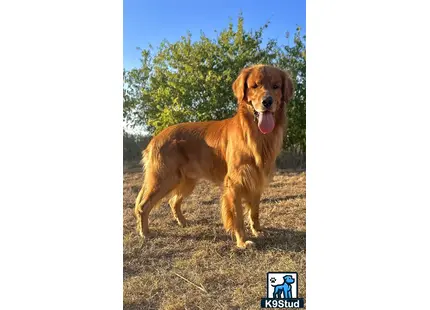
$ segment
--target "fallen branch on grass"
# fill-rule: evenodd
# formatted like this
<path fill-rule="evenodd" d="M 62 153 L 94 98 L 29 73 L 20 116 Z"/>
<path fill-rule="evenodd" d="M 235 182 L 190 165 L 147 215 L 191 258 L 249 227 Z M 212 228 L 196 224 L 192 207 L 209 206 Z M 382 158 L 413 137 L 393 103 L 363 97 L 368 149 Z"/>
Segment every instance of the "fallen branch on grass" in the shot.
<path fill-rule="evenodd" d="M 194 283 L 182 276 L 174 272 L 173 272 L 174 274 L 191 284 L 196 287 L 202 291 L 206 293 L 208 293 L 205 288 L 201 285 L 200 286 Z"/>

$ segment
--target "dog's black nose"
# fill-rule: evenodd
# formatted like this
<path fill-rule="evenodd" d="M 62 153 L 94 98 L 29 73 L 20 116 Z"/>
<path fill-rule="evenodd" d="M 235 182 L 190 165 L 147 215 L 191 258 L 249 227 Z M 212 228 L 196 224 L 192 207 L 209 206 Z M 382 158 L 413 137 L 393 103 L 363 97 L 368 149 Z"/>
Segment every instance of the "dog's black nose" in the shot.
<path fill-rule="evenodd" d="M 270 96 L 268 96 L 264 98 L 262 102 L 264 107 L 267 108 L 268 108 L 272 105 L 273 101 L 272 97 Z"/>

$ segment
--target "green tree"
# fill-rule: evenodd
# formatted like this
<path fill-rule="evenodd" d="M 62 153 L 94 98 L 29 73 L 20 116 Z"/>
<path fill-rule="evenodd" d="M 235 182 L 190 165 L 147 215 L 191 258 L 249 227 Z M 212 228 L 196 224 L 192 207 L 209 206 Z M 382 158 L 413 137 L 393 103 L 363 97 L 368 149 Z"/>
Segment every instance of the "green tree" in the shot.
<path fill-rule="evenodd" d="M 295 87 L 294 99 L 289 103 L 288 112 L 288 129 L 284 140 L 284 144 L 288 149 L 302 152 L 306 152 L 306 43 L 306 36 L 301 36 L 301 29 L 298 27 L 293 39 L 294 43 L 292 46 L 284 46 L 280 53 L 278 63 L 280 67 L 287 68 L 292 74 Z M 289 34 L 287 32 L 287 38 L 289 38 Z"/>

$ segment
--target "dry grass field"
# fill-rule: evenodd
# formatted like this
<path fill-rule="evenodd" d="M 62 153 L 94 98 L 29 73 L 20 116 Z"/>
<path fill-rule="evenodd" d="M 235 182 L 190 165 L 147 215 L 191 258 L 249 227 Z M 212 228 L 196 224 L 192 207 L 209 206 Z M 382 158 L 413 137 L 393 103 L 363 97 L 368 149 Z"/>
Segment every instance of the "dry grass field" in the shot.
<path fill-rule="evenodd" d="M 159 208 L 153 210 L 150 216 L 150 228 L 154 236 L 150 240 L 141 241 L 135 230 L 135 220 L 133 212 L 134 202 L 141 185 L 142 173 L 138 170 L 124 173 L 124 196 L 123 209 L 124 213 L 123 262 L 123 291 L 124 309 L 205 309 L 260 309 L 260 299 L 266 296 L 266 272 L 271 271 L 297 271 L 299 276 L 299 297 L 306 297 L 305 221 L 306 217 L 306 174 L 294 172 L 278 172 L 262 197 L 260 211 L 260 220 L 267 233 L 258 239 L 252 238 L 256 243 L 256 247 L 252 249 L 242 250 L 235 249 L 235 243 L 222 227 L 219 202 L 220 188 L 202 180 L 191 196 L 183 203 L 182 209 L 189 224 L 186 228 L 179 227 L 171 214 L 166 200 Z M 246 234 L 251 235 L 248 228 Z"/>

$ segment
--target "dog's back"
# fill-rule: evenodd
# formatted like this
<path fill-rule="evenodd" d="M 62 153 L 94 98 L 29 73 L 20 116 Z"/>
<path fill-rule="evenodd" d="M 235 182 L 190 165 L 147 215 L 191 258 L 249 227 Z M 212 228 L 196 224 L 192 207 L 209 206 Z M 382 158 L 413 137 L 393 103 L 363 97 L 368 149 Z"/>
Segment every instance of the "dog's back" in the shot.
<path fill-rule="evenodd" d="M 218 183 L 222 182 L 227 171 L 225 161 L 223 149 L 226 142 L 220 132 L 223 128 L 223 121 L 210 121 L 212 122 L 185 123 L 179 124 L 166 128 L 153 138 L 144 152 L 142 162 L 145 168 L 145 175 L 150 175 L 159 176 L 165 173 L 171 175 L 176 175 L 180 178 L 189 178 L 197 180 L 203 178 Z"/>

